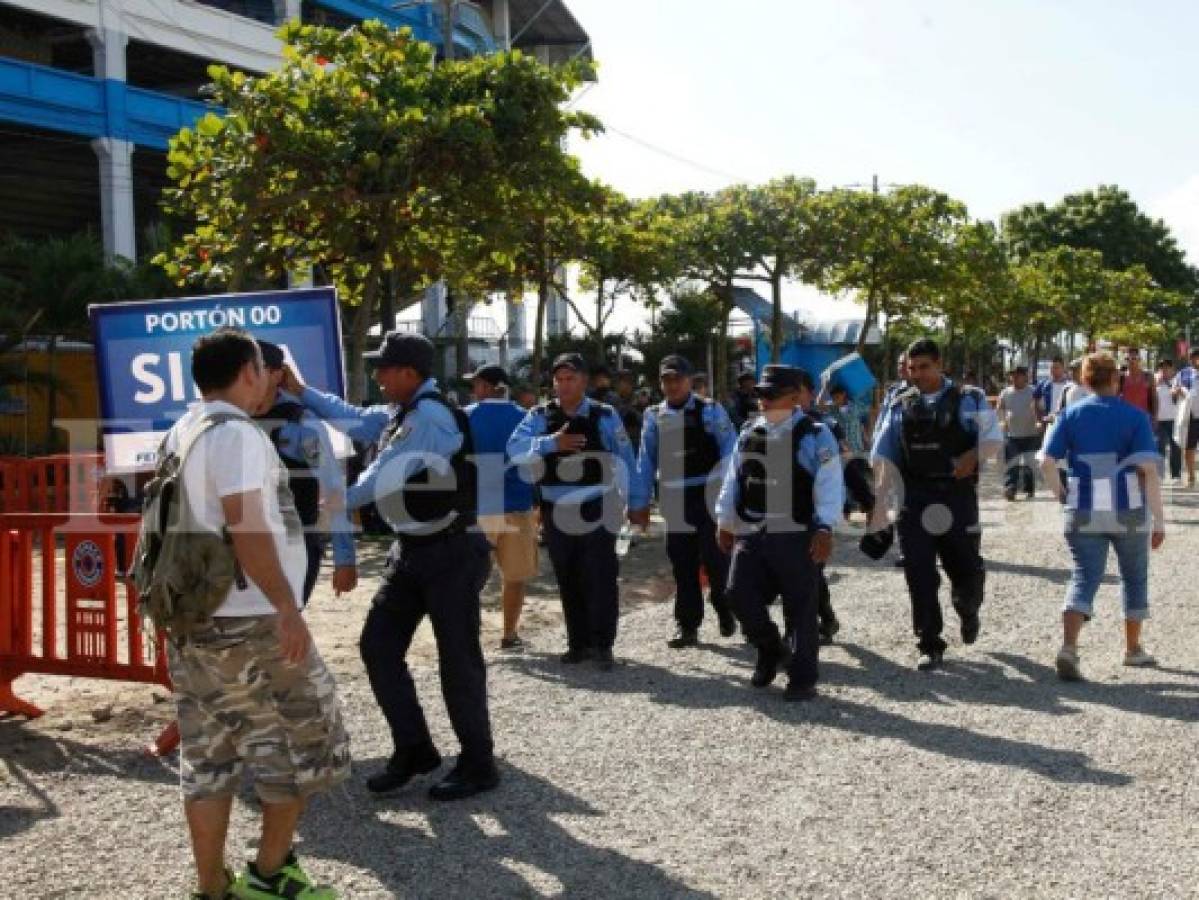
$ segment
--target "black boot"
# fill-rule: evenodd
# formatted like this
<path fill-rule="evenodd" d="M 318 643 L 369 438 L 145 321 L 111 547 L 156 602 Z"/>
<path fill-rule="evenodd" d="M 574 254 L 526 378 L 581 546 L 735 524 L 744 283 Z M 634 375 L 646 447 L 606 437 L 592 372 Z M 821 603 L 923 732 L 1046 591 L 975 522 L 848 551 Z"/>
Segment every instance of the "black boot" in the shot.
<path fill-rule="evenodd" d="M 680 649 L 698 646 L 698 633 L 696 629 L 690 628 L 685 628 L 681 626 L 677 630 L 675 636 L 671 639 L 667 641 L 667 646 L 672 649 Z"/>
<path fill-rule="evenodd" d="M 752 687 L 760 688 L 766 687 L 775 680 L 783 655 L 783 646 L 776 634 L 772 641 L 759 645 L 756 665 L 751 680 Z"/>
<path fill-rule="evenodd" d="M 439 801 L 450 801 L 467 799 L 481 793 L 492 790 L 499 785 L 500 776 L 493 758 L 489 757 L 479 760 L 474 760 L 461 756 L 452 771 L 441 781 L 429 789 L 429 795 L 431 799 Z"/>
<path fill-rule="evenodd" d="M 441 765 L 442 760 L 435 746 L 431 743 L 396 750 L 383 771 L 369 777 L 366 783 L 368 790 L 376 796 L 385 796 L 399 790 L 414 777 L 432 772 Z"/>

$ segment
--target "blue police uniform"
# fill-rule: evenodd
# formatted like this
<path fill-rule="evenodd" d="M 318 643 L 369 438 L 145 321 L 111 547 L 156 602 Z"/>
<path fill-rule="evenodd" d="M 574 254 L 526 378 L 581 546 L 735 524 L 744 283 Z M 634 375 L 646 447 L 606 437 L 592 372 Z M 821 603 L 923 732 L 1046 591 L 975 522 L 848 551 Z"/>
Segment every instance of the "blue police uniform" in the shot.
<path fill-rule="evenodd" d="M 897 394 L 882 414 L 872 450 L 872 462 L 894 466 L 902 477 L 903 495 L 896 529 L 913 611 L 913 624 L 920 652 L 937 665 L 947 645 L 941 636 L 943 621 L 938 595 L 940 580 L 937 570 L 938 557 L 951 583 L 953 604 L 961 619 L 963 640 L 971 644 L 978 634 L 979 610 L 984 598 L 985 568 L 981 555 L 977 477 L 954 479 L 953 470 L 959 457 L 985 444 L 996 445 L 1002 442 L 998 421 L 981 389 L 956 385 L 946 377 L 938 391 L 924 395 L 914 385 Z"/>
<path fill-rule="evenodd" d="M 406 404 L 360 408 L 308 387 L 301 398 L 309 409 L 356 441 L 378 442 L 379 454 L 347 493 L 347 504 L 352 510 L 373 502 L 398 537 L 389 555 L 382 585 L 374 597 L 361 636 L 360 649 L 373 691 L 389 725 L 398 757 L 426 754 L 421 759 L 437 756 L 405 659 L 414 633 L 426 614 L 431 618 L 438 647 L 441 686 L 451 722 L 463 750 L 458 764 L 480 772 L 493 771 L 493 746 L 487 702 L 485 665 L 480 642 L 480 592 L 490 571 L 490 547 L 474 526 L 477 500 L 469 463 L 470 439 L 465 416 L 451 409 L 438 392 L 436 380 L 429 378 Z"/>
<path fill-rule="evenodd" d="M 718 547 L 715 522 L 707 498 L 709 484 L 721 485 L 725 467 L 737 444 L 736 433 L 725 409 L 715 402 L 692 394 L 677 408 L 664 401 L 647 409 L 643 420 L 640 451 L 631 481 L 629 506 L 634 512 L 648 508 L 656 479 L 659 483 L 659 503 L 667 525 L 666 547 L 676 585 L 674 614 L 682 637 L 693 635 L 701 626 L 704 610 L 700 574 L 701 565 L 708 570 L 709 599 L 720 620 L 722 633 L 732 634 L 736 624 L 726 598 L 728 558 Z"/>
<path fill-rule="evenodd" d="M 326 429 L 315 415 L 304 407 L 299 398 L 280 389 L 271 410 L 256 419 L 272 441 L 280 458 L 289 469 L 290 485 L 302 523 L 307 555 L 307 568 L 303 585 L 303 605 L 307 604 L 314 589 L 327 542 L 331 541 L 335 566 L 355 566 L 356 558 L 353 528 L 343 507 L 330 515 L 328 534 L 317 528 L 322 497 L 344 496 L 346 489 L 345 478 Z M 334 508 L 345 504 L 333 503 Z"/>
<path fill-rule="evenodd" d="M 728 592 L 747 639 L 759 649 L 759 671 L 766 665 L 768 676 L 759 681 L 755 671 L 755 685 L 762 686 L 774 678 L 774 664 L 783 650 L 778 629 L 769 616 L 768 605 L 775 596 L 781 594 L 787 619 L 792 623 L 789 689 L 810 690 L 818 680 L 818 568 L 809 553 L 813 530 L 831 530 L 840 521 L 844 499 L 839 447 L 828 429 L 797 410 L 785 420 L 772 424 L 764 415 L 746 424 L 730 461 L 715 509 L 720 528 L 738 533 L 730 567 Z"/>
<path fill-rule="evenodd" d="M 619 566 L 615 548 L 616 534 L 620 530 L 629 479 L 635 465 L 631 444 L 615 409 L 586 397 L 569 416 L 556 401 L 531 409 L 509 439 L 507 451 L 514 464 L 530 466 L 539 486 L 546 546 L 559 586 L 567 630 L 568 653 L 564 660 L 575 663 L 593 653 L 608 661 L 616 638 L 619 614 L 617 578 Z M 563 427 L 587 438 L 582 452 L 560 455 L 553 435 Z"/>

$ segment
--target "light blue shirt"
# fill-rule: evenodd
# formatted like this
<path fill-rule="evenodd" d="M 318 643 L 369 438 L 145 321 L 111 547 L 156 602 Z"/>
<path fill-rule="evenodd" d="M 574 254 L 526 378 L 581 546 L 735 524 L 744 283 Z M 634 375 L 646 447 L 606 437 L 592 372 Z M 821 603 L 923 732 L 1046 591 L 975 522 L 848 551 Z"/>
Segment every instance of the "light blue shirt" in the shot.
<path fill-rule="evenodd" d="M 646 410 L 643 422 L 640 449 L 631 481 L 629 506 L 631 510 L 641 510 L 648 506 L 653 493 L 653 485 L 659 469 L 660 420 L 677 420 L 678 433 L 671 438 L 682 442 L 682 412 L 693 410 L 698 400 L 692 393 L 680 409 L 674 409 L 665 401 Z M 662 488 L 694 487 L 706 484 L 710 480 L 723 481 L 725 468 L 737 445 L 737 435 L 726 409 L 717 403 L 706 403 L 702 410 L 702 421 L 706 432 L 715 437 L 722 463 L 707 476 L 695 476 L 662 482 Z"/>
<path fill-rule="evenodd" d="M 983 444 L 1002 445 L 1003 439 L 997 416 L 981 390 L 964 387 L 959 412 L 959 420 L 964 428 L 977 434 L 981 450 Z M 903 392 L 899 392 L 880 416 L 871 453 L 871 464 L 884 460 L 899 467 L 902 462 L 901 436 L 904 411 L 903 404 L 897 401 Z M 928 406 L 934 405 L 953 382 L 947 378 L 943 378 L 942 387 L 932 394 L 921 394 L 920 402 Z"/>
<path fill-rule="evenodd" d="M 528 412 L 508 441 L 507 448 L 509 457 L 514 464 L 524 466 L 534 465 L 557 450 L 555 437 L 547 432 L 547 418 L 537 407 Z M 598 426 L 602 445 L 614 457 L 613 471 L 615 487 L 622 499 L 627 497 L 629 480 L 636 465 L 631 443 L 618 413 L 608 406 L 609 413 L 599 418 Z M 553 503 L 580 504 L 604 495 L 606 488 L 602 485 L 577 487 L 570 485 L 541 486 L 542 500 Z M 585 397 L 573 414 L 577 417 L 586 417 L 597 402 Z"/>
<path fill-rule="evenodd" d="M 305 411 L 299 422 L 285 421 L 279 425 L 275 439 L 280 453 L 297 460 L 308 459 L 320 487 L 322 498 L 345 494 L 346 490 L 345 477 L 327 430 L 311 411 Z M 334 563 L 338 566 L 353 566 L 356 562 L 354 530 L 345 510 L 342 509 L 330 515 L 329 525 Z M 277 393 L 276 402 L 302 403 L 300 399 L 282 390 Z"/>
<path fill-rule="evenodd" d="M 347 493 L 347 508 L 356 509 L 399 491 L 411 476 L 427 468 L 440 472 L 448 471 L 451 457 L 461 448 L 464 438 L 452 413 L 442 403 L 417 404 L 405 417 L 403 424 Z M 323 419 L 353 439 L 375 443 L 402 408 L 398 405 L 379 405 L 363 408 L 353 406 L 332 395 L 307 388 L 300 399 Z M 434 378 L 425 381 L 413 396 L 411 403 L 421 396 L 437 392 L 438 386 Z M 398 533 L 422 529 L 420 523 L 388 521 L 389 525 Z"/>
<path fill-rule="evenodd" d="M 819 424 L 814 432 L 802 438 L 797 449 L 795 462 L 813 476 L 815 516 L 813 526 L 831 529 L 841 522 L 844 504 L 844 488 L 839 446 L 828 427 Z M 723 484 L 715 506 L 716 519 L 722 528 L 735 531 L 739 520 L 737 509 L 740 491 L 737 476 L 741 460 L 741 449 L 738 443 L 726 468 Z M 748 421 L 745 428 L 753 428 L 765 423 L 768 434 L 773 435 L 780 431 L 793 429 L 806 415 L 798 408 L 791 417 L 777 423 L 771 423 L 762 416 Z"/>

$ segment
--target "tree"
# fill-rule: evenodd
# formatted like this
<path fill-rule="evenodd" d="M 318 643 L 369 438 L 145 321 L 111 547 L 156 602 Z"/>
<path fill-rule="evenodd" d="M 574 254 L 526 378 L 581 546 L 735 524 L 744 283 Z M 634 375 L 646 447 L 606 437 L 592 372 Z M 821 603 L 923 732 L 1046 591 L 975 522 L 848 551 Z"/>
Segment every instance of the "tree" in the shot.
<path fill-rule="evenodd" d="M 869 330 L 882 314 L 888 323 L 892 318 L 937 313 L 930 301 L 952 279 L 956 234 L 967 222 L 965 206 L 944 194 L 920 185 L 908 185 L 885 194 L 840 188 L 823 194 L 815 207 L 821 236 L 822 258 L 813 262 L 821 286 L 832 291 L 853 291 L 865 301 L 866 309 L 857 350 L 862 353 Z"/>
<path fill-rule="evenodd" d="M 399 271 L 416 290 L 446 277 L 459 290 L 456 276 L 513 267 L 504 205 L 539 170 L 559 171 L 565 164 L 564 140 L 571 131 L 598 127 L 593 117 L 563 108 L 585 71 L 579 64 L 552 69 L 516 51 L 433 65 L 434 48 L 413 38 L 409 29 L 393 30 L 375 21 L 342 31 L 292 23 L 283 28 L 284 62 L 279 69 L 258 78 L 212 66 L 213 98 L 226 112 L 208 115 L 173 139 L 167 160 L 174 187 L 166 192 L 166 207 L 192 227 L 172 252 L 159 257 L 170 274 L 182 283 L 224 286 L 237 291 L 252 274 L 278 281 L 298 265 L 316 265 L 331 278 L 353 311 L 347 331 L 351 397 L 361 399 L 365 383 L 361 355 L 388 273 Z"/>
<path fill-rule="evenodd" d="M 728 325 L 735 298 L 734 291 L 736 280 L 753 276 L 760 255 L 745 186 L 736 186 L 711 194 L 694 192 L 676 196 L 661 197 L 654 204 L 655 228 L 663 240 L 663 251 L 660 261 L 663 273 L 669 272 L 677 278 L 701 283 L 716 302 L 718 313 L 718 341 L 713 376 L 713 396 L 720 397 L 728 390 Z"/>
<path fill-rule="evenodd" d="M 1124 272 L 1137 264 L 1143 266 L 1158 285 L 1166 290 L 1193 291 L 1199 286 L 1199 272 L 1187 264 L 1184 254 L 1170 230 L 1162 220 L 1151 218 L 1140 210 L 1127 192 L 1114 185 L 1101 185 L 1097 189 L 1069 195 L 1051 208 L 1041 203 L 1025 205 L 1004 215 L 1001 222 L 1005 240 L 1016 260 L 1026 260 L 1034 253 L 1048 251 L 1060 246 L 1099 251 L 1105 268 Z"/>
<path fill-rule="evenodd" d="M 788 277 L 814 281 L 818 276 L 817 262 L 820 258 L 821 237 L 815 212 L 816 185 L 815 181 L 788 176 L 748 190 L 744 196 L 750 218 L 752 232 L 756 237 L 753 261 L 762 272 L 748 277 L 771 284 L 772 311 L 771 330 L 771 359 L 778 363 L 784 339 L 783 329 L 782 284 Z"/>

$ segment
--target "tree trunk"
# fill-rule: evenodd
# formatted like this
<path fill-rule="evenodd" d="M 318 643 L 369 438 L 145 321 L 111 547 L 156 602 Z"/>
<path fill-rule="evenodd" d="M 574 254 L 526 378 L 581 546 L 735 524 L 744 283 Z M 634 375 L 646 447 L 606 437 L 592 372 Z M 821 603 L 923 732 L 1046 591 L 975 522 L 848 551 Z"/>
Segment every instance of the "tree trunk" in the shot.
<path fill-rule="evenodd" d="M 771 330 L 771 361 L 776 364 L 780 362 L 783 339 L 782 282 L 782 275 L 783 267 L 781 262 L 776 262 L 775 268 L 771 275 L 772 307 Z"/>
<path fill-rule="evenodd" d="M 604 297 L 602 272 L 597 290 L 596 313 L 596 327 L 593 336 L 595 341 L 597 363 L 606 364 L 606 357 L 603 327 L 604 323 Z"/>
<path fill-rule="evenodd" d="M 354 312 L 348 331 L 346 344 L 347 394 L 349 402 L 361 405 L 366 398 L 366 375 L 363 355 L 374 310 L 377 304 L 380 278 L 373 271 L 368 277 L 363 289 L 363 299 Z"/>
<path fill-rule="evenodd" d="M 534 332 L 534 343 L 530 375 L 533 387 L 540 397 L 545 337 L 545 318 L 549 300 L 550 288 L 550 273 L 544 264 L 539 277 L 537 305 Z"/>
<path fill-rule="evenodd" d="M 446 293 L 448 314 L 452 324 L 455 353 L 455 378 L 461 378 L 470 372 L 469 323 L 470 313 L 473 305 L 467 297 L 452 290 L 447 284 Z"/>

